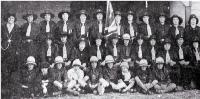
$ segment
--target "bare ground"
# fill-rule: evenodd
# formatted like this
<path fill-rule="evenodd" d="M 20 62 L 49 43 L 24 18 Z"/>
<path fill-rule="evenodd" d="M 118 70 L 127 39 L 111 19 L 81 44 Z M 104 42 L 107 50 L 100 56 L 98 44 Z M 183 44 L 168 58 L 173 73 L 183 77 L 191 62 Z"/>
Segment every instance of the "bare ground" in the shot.
<path fill-rule="evenodd" d="M 58 97 L 54 97 L 44 98 L 47 99 L 200 99 L 200 90 L 185 90 L 187 91 L 175 92 L 163 94 L 160 94 L 146 95 L 138 93 L 127 93 L 123 94 L 117 93 L 105 93 L 105 94 L 101 96 L 92 94 L 82 94 L 79 96 L 73 96 L 69 95 Z"/>

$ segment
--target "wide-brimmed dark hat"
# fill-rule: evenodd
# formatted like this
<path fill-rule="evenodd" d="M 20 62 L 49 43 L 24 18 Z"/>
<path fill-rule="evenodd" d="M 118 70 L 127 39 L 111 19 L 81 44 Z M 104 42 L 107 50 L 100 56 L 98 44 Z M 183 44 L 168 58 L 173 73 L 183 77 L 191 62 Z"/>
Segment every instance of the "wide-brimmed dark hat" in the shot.
<path fill-rule="evenodd" d="M 111 39 L 119 39 L 119 38 L 118 34 L 114 33 L 110 35 L 109 38 L 109 39 L 113 40 Z"/>
<path fill-rule="evenodd" d="M 164 44 L 168 43 L 171 44 L 171 42 L 172 42 L 170 38 L 166 37 L 164 41 Z"/>
<path fill-rule="evenodd" d="M 151 35 L 149 39 L 150 40 L 155 39 L 156 41 L 156 35 Z"/>
<path fill-rule="evenodd" d="M 102 35 L 98 33 L 98 34 L 95 35 L 95 40 L 98 39 L 103 39 L 103 35 Z"/>
<path fill-rule="evenodd" d="M 50 66 L 51 65 L 47 62 L 42 62 L 40 65 L 41 70 L 43 68 L 49 68 Z"/>
<path fill-rule="evenodd" d="M 70 11 L 64 10 L 62 10 L 62 11 L 58 13 L 58 18 L 62 19 L 62 14 L 67 13 L 69 15 L 69 19 L 71 15 Z"/>
<path fill-rule="evenodd" d="M 194 36 L 192 42 L 199 42 L 199 37 L 198 36 Z"/>
<path fill-rule="evenodd" d="M 196 24 L 198 24 L 199 20 L 195 14 L 191 14 L 188 21 L 188 24 L 190 24 L 191 19 L 194 18 L 196 19 Z"/>
<path fill-rule="evenodd" d="M 98 13 L 102 13 L 104 19 L 105 15 L 105 12 L 101 9 L 97 9 L 95 13 L 94 12 L 93 16 L 96 20 L 96 16 Z"/>
<path fill-rule="evenodd" d="M 182 34 L 178 34 L 177 36 L 176 34 L 176 40 L 181 39 L 179 38 L 183 38 L 183 35 Z"/>
<path fill-rule="evenodd" d="M 60 38 L 61 37 L 68 37 L 70 35 L 66 32 L 62 32 L 58 34 Z"/>
<path fill-rule="evenodd" d="M 45 18 L 43 17 L 47 14 L 50 14 L 52 19 L 53 17 L 54 19 L 54 14 L 49 10 L 45 10 L 44 12 L 40 14 L 40 17 L 43 18 Z"/>
<path fill-rule="evenodd" d="M 27 20 L 27 17 L 32 15 L 33 16 L 33 20 L 36 20 L 37 18 L 37 14 L 36 14 L 31 10 L 27 12 L 25 13 L 27 14 L 23 15 L 23 19 L 26 20 Z"/>
<path fill-rule="evenodd" d="M 144 11 L 140 17 L 139 18 L 140 21 L 143 21 L 143 17 L 145 16 L 149 16 L 149 19 L 151 17 L 150 13 L 148 11 Z"/>
<path fill-rule="evenodd" d="M 89 19 L 89 15 L 87 11 L 85 10 L 80 10 L 78 14 L 76 14 L 76 16 L 79 20 L 81 14 L 85 14 L 87 18 L 88 19 Z"/>
<path fill-rule="evenodd" d="M 9 17 L 12 16 L 15 18 L 15 23 L 17 19 L 16 17 L 16 13 L 7 13 L 4 17 L 4 21 L 6 21 L 7 22 Z"/>
<path fill-rule="evenodd" d="M 88 42 L 88 41 L 86 36 L 81 36 L 78 40 L 78 44 L 83 41 L 86 43 Z"/>
<path fill-rule="evenodd" d="M 170 18 L 171 22 L 172 25 L 173 23 L 173 18 L 178 18 L 179 20 L 179 25 L 182 24 L 183 20 L 181 17 L 175 14 L 176 15 L 174 15 Z"/>
<path fill-rule="evenodd" d="M 115 17 L 117 15 L 123 16 L 122 15 L 121 11 L 118 10 L 114 12 Z"/>
<path fill-rule="evenodd" d="M 144 35 L 143 34 L 139 34 L 136 36 L 136 40 L 140 39 L 144 39 Z"/>

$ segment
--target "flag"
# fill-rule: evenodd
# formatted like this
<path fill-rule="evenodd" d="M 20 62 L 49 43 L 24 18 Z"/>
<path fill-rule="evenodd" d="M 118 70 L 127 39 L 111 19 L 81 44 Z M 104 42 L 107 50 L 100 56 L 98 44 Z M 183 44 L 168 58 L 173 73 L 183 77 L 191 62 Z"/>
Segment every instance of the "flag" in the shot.
<path fill-rule="evenodd" d="M 111 35 L 112 34 L 117 32 L 117 26 L 115 21 L 113 8 L 111 2 L 109 1 L 107 1 L 106 17 L 105 27 L 107 27 L 104 29 L 108 31 L 108 34 L 106 35 L 107 37 Z"/>

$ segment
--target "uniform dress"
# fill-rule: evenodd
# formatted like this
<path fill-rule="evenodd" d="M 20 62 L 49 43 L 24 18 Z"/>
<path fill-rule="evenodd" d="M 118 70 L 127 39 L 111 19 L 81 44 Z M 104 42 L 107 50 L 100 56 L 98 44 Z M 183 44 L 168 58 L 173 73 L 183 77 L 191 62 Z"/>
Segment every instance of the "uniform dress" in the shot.
<path fill-rule="evenodd" d="M 155 68 L 153 71 L 153 72 L 155 79 L 159 82 L 157 83 L 159 86 L 164 85 L 168 85 L 172 82 L 171 81 L 169 73 L 169 70 L 163 66 L 163 68 L 161 69 Z"/>
<path fill-rule="evenodd" d="M 72 46 L 70 41 L 69 40 L 65 43 L 65 47 L 63 42 L 59 42 L 58 49 L 58 55 L 63 57 L 65 63 L 66 62 L 71 61 L 72 62 L 75 58 L 75 54 L 76 56 L 75 52 L 76 52 L 74 47 Z M 66 68 L 67 70 L 70 68 Z"/>
<path fill-rule="evenodd" d="M 158 22 L 155 26 L 156 31 L 155 29 L 156 34 L 155 32 L 157 43 L 158 41 L 159 46 L 163 46 L 162 45 L 164 41 L 164 39 L 167 35 L 168 37 L 168 31 L 170 27 L 171 26 L 165 23 L 164 25 L 163 25 L 159 23 Z"/>
<path fill-rule="evenodd" d="M 178 85 L 181 85 L 181 80 L 180 69 L 180 65 L 178 65 L 178 55 L 176 51 L 171 48 L 169 51 L 169 56 L 168 58 L 167 51 L 166 50 L 162 51 L 159 52 L 158 56 L 160 56 L 164 58 L 165 64 L 167 60 L 168 61 L 171 60 L 177 63 L 173 66 L 170 66 L 170 64 L 166 64 L 166 68 L 168 68 L 170 72 L 170 77 L 172 81 L 173 82 Z"/>
<path fill-rule="evenodd" d="M 50 22 L 49 20 L 49 24 L 48 26 L 47 21 L 44 20 L 39 23 L 40 27 L 40 33 L 37 37 L 38 42 L 39 40 L 39 45 L 41 43 L 44 38 L 40 38 L 43 37 L 40 35 L 46 35 L 46 36 L 51 34 L 51 36 L 52 34 L 54 38 L 56 27 L 57 27 L 55 22 L 51 20 Z"/>
<path fill-rule="evenodd" d="M 173 42 L 172 45 L 175 45 L 176 41 L 176 35 L 181 34 L 179 35 L 183 35 L 184 31 L 184 28 L 182 26 L 178 26 L 177 30 L 176 27 L 172 26 L 171 26 L 168 31 L 168 35 L 172 41 Z"/>
<path fill-rule="evenodd" d="M 86 66 L 89 61 L 89 51 L 87 47 L 84 49 L 82 50 L 84 51 L 80 51 L 79 48 L 76 48 L 74 53 L 75 57 L 75 59 L 79 59 L 83 65 L 83 63 L 86 63 Z"/>
<path fill-rule="evenodd" d="M 160 48 L 157 44 L 153 46 L 149 44 L 148 47 L 149 51 L 148 49 L 149 55 L 149 63 L 152 65 L 151 68 L 154 68 L 155 61 L 158 55 L 158 53 L 160 50 Z"/>
<path fill-rule="evenodd" d="M 105 28 L 105 23 L 103 20 L 101 24 L 98 20 L 95 20 L 91 22 L 91 32 L 89 36 L 91 43 L 91 45 L 95 45 L 96 36 L 99 35 L 100 35 L 104 36 L 105 34 L 105 30 L 104 32 Z M 105 39 L 102 39 L 102 44 L 104 44 L 105 43 Z"/>
<path fill-rule="evenodd" d="M 143 22 L 144 23 L 139 24 L 138 29 L 138 33 L 143 34 L 145 36 L 145 40 L 147 40 L 151 35 L 155 34 L 156 29 L 155 31 L 155 25 L 151 23 L 148 25 L 150 25 L 150 29 L 148 29 L 147 24 Z M 149 36 L 149 37 L 148 38 L 148 36 Z"/>
<path fill-rule="evenodd" d="M 91 64 L 89 67 L 88 67 L 85 75 L 89 77 L 89 80 L 87 82 L 87 87 L 86 88 L 88 89 L 85 89 L 89 92 L 94 92 L 92 91 L 97 90 L 97 87 L 99 86 L 96 86 L 93 90 L 89 85 L 89 84 L 94 85 L 98 84 L 96 85 L 100 84 L 99 83 L 99 81 L 102 77 L 103 79 L 102 68 L 103 67 L 99 67 L 101 66 L 97 64 L 97 67 L 96 68 L 92 68 Z"/>
<path fill-rule="evenodd" d="M 17 80 L 16 83 L 17 84 L 15 88 L 19 87 L 17 88 L 19 88 L 18 90 L 21 95 L 21 96 L 26 97 L 30 97 L 32 93 L 33 94 L 36 95 L 37 88 L 36 85 L 37 84 L 36 81 L 37 74 L 38 70 L 34 69 L 33 70 L 29 70 L 25 68 L 21 70 L 20 70 L 17 76 L 18 77 L 20 78 L 18 80 L 16 79 Z M 23 88 L 22 85 L 24 85 L 28 87 L 29 88 Z"/>
<path fill-rule="evenodd" d="M 106 55 L 105 48 L 102 44 L 99 48 L 95 45 L 93 45 L 89 48 L 90 52 L 89 50 L 90 56 L 90 57 L 93 56 L 97 56 L 97 57 L 101 63 L 105 58 Z M 100 53 L 99 54 L 99 52 L 100 52 Z"/>
<path fill-rule="evenodd" d="M 48 83 L 46 87 L 47 89 L 47 94 L 52 94 L 51 90 L 53 82 L 52 81 L 52 76 L 51 78 L 52 74 L 51 75 L 49 71 L 47 74 L 44 74 L 41 72 L 40 71 L 38 75 L 37 73 L 36 83 L 37 81 L 38 94 L 40 94 L 40 96 L 43 92 L 43 90 L 42 85 L 43 85 L 42 81 L 47 81 L 48 79 L 48 82 L 46 83 Z"/>
<path fill-rule="evenodd" d="M 147 61 L 149 61 L 150 55 L 148 51 L 145 49 L 147 49 L 147 45 L 146 44 L 142 44 L 141 47 L 141 51 L 140 53 L 140 48 L 138 44 L 133 48 L 132 60 L 133 59 L 135 61 L 140 61 L 142 59 L 147 59 Z"/>
<path fill-rule="evenodd" d="M 183 34 L 184 38 L 184 39 L 186 43 L 186 45 L 191 45 L 192 43 L 193 37 L 196 36 L 200 38 L 200 27 L 198 26 L 197 26 L 194 28 L 193 28 L 189 25 L 188 24 L 185 28 L 184 35 Z"/>
<path fill-rule="evenodd" d="M 141 68 L 137 69 L 136 73 L 136 77 L 137 75 L 138 77 L 141 81 L 143 84 L 152 83 L 154 79 L 153 74 L 151 70 L 147 68 L 145 71 L 141 70 Z M 141 88 L 138 86 L 137 87 L 137 88 L 140 92 Z"/>
<path fill-rule="evenodd" d="M 74 25 L 75 32 L 73 38 L 74 36 L 74 41 L 76 41 L 80 38 L 82 37 L 80 36 L 84 36 L 88 38 L 86 39 L 89 39 L 89 37 L 91 30 L 91 23 L 87 20 L 83 25 L 80 21 L 76 21 Z"/>
<path fill-rule="evenodd" d="M 38 24 L 34 22 L 30 23 L 26 22 L 28 23 L 23 24 L 21 27 L 22 44 L 21 51 L 21 56 L 22 58 L 21 63 L 25 62 L 29 55 L 30 56 L 34 56 L 37 60 L 38 54 L 37 50 L 38 48 L 38 43 L 36 38 L 40 32 L 40 28 Z M 30 43 L 29 41 L 30 39 Z"/>
<path fill-rule="evenodd" d="M 191 76 L 192 72 L 191 73 L 192 70 L 191 61 L 191 57 L 190 52 L 191 54 L 191 48 L 190 50 L 189 46 L 187 46 L 181 45 L 183 46 L 178 47 L 180 46 L 177 46 L 173 49 L 177 50 L 175 51 L 178 52 L 178 61 L 182 61 L 182 60 L 191 62 L 188 65 L 181 65 L 179 62 L 178 65 L 180 65 L 181 78 L 183 86 L 189 85 L 191 81 L 192 75 Z"/>
<path fill-rule="evenodd" d="M 191 57 L 192 55 L 191 62 L 192 66 L 193 66 L 192 71 L 193 73 L 192 74 L 193 78 L 192 76 L 193 81 L 197 82 L 196 83 L 196 86 L 199 90 L 200 87 L 199 78 L 198 74 L 199 75 L 200 70 L 199 65 L 200 61 L 199 54 L 200 56 L 199 52 L 200 54 L 200 48 L 197 48 L 197 51 L 196 49 L 192 47 L 191 50 Z"/>
<path fill-rule="evenodd" d="M 75 33 L 74 26 L 74 22 L 73 22 L 70 20 L 66 21 L 66 26 L 65 23 L 63 20 L 61 20 L 57 22 L 57 27 L 55 33 L 55 37 L 57 41 L 60 41 L 60 35 L 63 34 L 67 33 L 68 34 L 68 38 L 71 42 L 75 42 L 73 38 L 75 38 L 72 36 L 76 36 L 73 34 Z"/>
<path fill-rule="evenodd" d="M 2 72 L 2 85 L 7 84 L 9 79 L 6 78 L 9 78 L 11 76 L 12 72 L 13 72 L 17 71 L 19 64 L 20 55 L 19 55 L 21 44 L 21 38 L 19 26 L 15 24 L 13 24 L 13 28 L 10 29 L 13 29 L 9 31 L 7 27 L 7 24 L 3 24 L 5 25 L 2 25 L 1 30 L 1 60 L 2 68 L 1 66 Z"/>
<path fill-rule="evenodd" d="M 106 48 L 106 55 L 112 55 L 116 63 L 120 62 L 121 60 L 120 51 L 121 53 L 120 49 L 121 51 L 120 47 L 121 49 L 120 45 L 121 46 L 118 42 L 116 46 L 116 50 L 115 52 L 115 48 L 113 44 L 108 44 Z"/>
<path fill-rule="evenodd" d="M 104 78 L 107 83 L 111 82 L 115 84 L 117 84 L 119 79 L 119 74 L 120 72 L 119 67 L 112 66 L 114 67 L 112 68 L 111 69 L 106 66 L 104 67 L 103 68 L 103 72 L 102 70 L 103 76 L 103 80 Z M 106 86 L 106 90 L 104 91 L 110 92 L 112 89 L 112 87 L 110 86 Z"/>
<path fill-rule="evenodd" d="M 49 47 L 47 43 L 44 43 L 42 47 L 41 48 L 40 56 L 41 60 L 41 62 L 49 62 L 47 63 L 52 64 L 53 63 L 56 56 L 58 56 L 58 45 L 52 42 L 52 43 Z"/>
<path fill-rule="evenodd" d="M 67 74 L 65 69 L 64 68 L 63 66 L 61 69 L 53 68 L 49 70 L 52 76 L 51 75 L 52 79 L 51 77 L 52 81 L 52 82 L 57 81 L 61 84 L 64 85 L 65 81 L 66 79 L 67 81 Z M 52 91 L 53 93 L 59 91 L 61 90 L 59 89 L 58 88 L 58 87 L 54 85 L 52 87 Z"/>
<path fill-rule="evenodd" d="M 126 73 L 123 73 L 121 70 L 118 76 L 120 77 L 117 77 L 123 81 L 123 84 L 124 82 L 127 87 L 130 83 L 134 82 L 134 80 L 135 74 L 131 71 L 130 70 Z"/>
<path fill-rule="evenodd" d="M 125 25 L 125 31 L 124 29 L 125 33 L 126 33 L 130 34 L 131 38 L 131 42 L 134 42 L 132 43 L 136 42 L 135 37 L 137 36 L 138 32 L 138 25 L 135 23 L 134 22 L 130 23 L 127 22 Z"/>

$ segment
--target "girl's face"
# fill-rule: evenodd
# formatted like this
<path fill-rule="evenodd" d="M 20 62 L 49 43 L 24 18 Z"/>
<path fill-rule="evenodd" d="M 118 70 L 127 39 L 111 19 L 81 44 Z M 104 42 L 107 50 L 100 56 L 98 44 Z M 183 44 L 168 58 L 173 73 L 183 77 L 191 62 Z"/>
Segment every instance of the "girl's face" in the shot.
<path fill-rule="evenodd" d="M 28 64 L 28 70 L 33 70 L 34 66 L 34 64 Z"/>
<path fill-rule="evenodd" d="M 167 43 L 164 45 L 165 50 L 170 50 L 171 44 Z"/>
<path fill-rule="evenodd" d="M 178 42 L 178 45 L 182 45 L 184 41 L 183 38 L 179 38 L 177 42 Z"/>
<path fill-rule="evenodd" d="M 148 24 L 149 22 L 149 16 L 144 16 L 143 19 L 144 23 Z"/>
<path fill-rule="evenodd" d="M 128 20 L 128 21 L 132 21 L 133 19 L 133 15 L 128 14 L 130 15 L 127 16 Z"/>
<path fill-rule="evenodd" d="M 99 13 L 96 15 L 97 19 L 98 20 L 103 20 L 103 14 L 101 13 Z"/>
<path fill-rule="evenodd" d="M 74 70 L 77 71 L 79 70 L 79 66 L 74 66 Z"/>
<path fill-rule="evenodd" d="M 121 19 L 121 16 L 120 15 L 116 15 L 115 18 L 116 22 L 119 23 L 120 23 Z"/>
<path fill-rule="evenodd" d="M 92 68 L 96 68 L 97 66 L 97 62 L 91 62 L 91 64 Z"/>
<path fill-rule="evenodd" d="M 100 39 L 96 39 L 96 45 L 99 46 L 101 45 L 102 40 Z"/>
<path fill-rule="evenodd" d="M 83 41 L 79 43 L 79 50 L 82 51 L 84 50 L 85 46 L 85 41 L 84 43 Z"/>
<path fill-rule="evenodd" d="M 129 71 L 128 68 L 123 66 L 124 67 L 121 67 L 122 72 L 127 73 Z"/>
<path fill-rule="evenodd" d="M 85 14 L 81 14 L 80 17 L 81 22 L 85 22 L 87 17 L 86 16 Z"/>
<path fill-rule="evenodd" d="M 50 21 L 51 17 L 51 15 L 49 14 L 45 14 L 45 17 L 44 17 L 46 21 Z"/>
<path fill-rule="evenodd" d="M 69 17 L 68 13 L 63 13 L 62 15 L 62 19 L 65 21 L 67 21 Z"/>
<path fill-rule="evenodd" d="M 118 40 L 119 39 L 112 39 L 112 42 L 115 46 L 117 44 Z"/>
<path fill-rule="evenodd" d="M 197 21 L 196 18 L 192 18 L 190 21 L 191 26 L 192 25 L 196 25 Z"/>
<path fill-rule="evenodd" d="M 124 45 L 126 45 L 126 47 L 129 43 L 129 40 L 125 39 L 127 40 L 124 40 Z"/>
<path fill-rule="evenodd" d="M 162 69 L 163 68 L 163 64 L 162 63 L 158 63 L 157 66 L 158 69 Z"/>
<path fill-rule="evenodd" d="M 165 17 L 164 16 L 160 16 L 159 19 L 160 23 L 165 23 Z"/>
<path fill-rule="evenodd" d="M 139 45 L 142 45 L 143 43 L 143 39 L 138 39 L 137 41 Z"/>
<path fill-rule="evenodd" d="M 47 44 L 50 45 L 52 44 L 52 40 L 51 39 L 47 39 Z"/>
<path fill-rule="evenodd" d="M 15 20 L 15 17 L 14 16 L 10 16 L 8 19 L 8 23 L 11 24 L 13 24 Z"/>
<path fill-rule="evenodd" d="M 173 24 L 175 25 L 179 25 L 179 20 L 176 16 L 174 19 L 173 17 Z"/>
<path fill-rule="evenodd" d="M 151 39 L 150 42 L 150 43 L 153 47 L 156 43 L 156 40 L 155 39 Z"/>
<path fill-rule="evenodd" d="M 28 23 L 33 22 L 33 15 L 30 15 L 27 17 L 27 21 L 30 22 Z"/>
<path fill-rule="evenodd" d="M 48 68 L 42 68 L 41 70 L 43 74 L 47 74 L 48 72 Z"/>
<path fill-rule="evenodd" d="M 198 48 L 199 44 L 198 42 L 193 42 L 193 46 L 194 48 Z"/>
<path fill-rule="evenodd" d="M 62 67 L 62 63 L 58 63 L 57 66 L 58 69 L 61 69 Z"/>
<path fill-rule="evenodd" d="M 142 66 L 141 68 L 144 72 L 147 68 L 146 66 Z"/>
<path fill-rule="evenodd" d="M 108 67 L 111 69 L 113 67 L 113 63 L 107 63 Z"/>
<path fill-rule="evenodd" d="M 61 41 L 64 43 L 68 42 L 67 41 L 67 36 L 63 36 L 62 38 L 61 36 Z"/>

